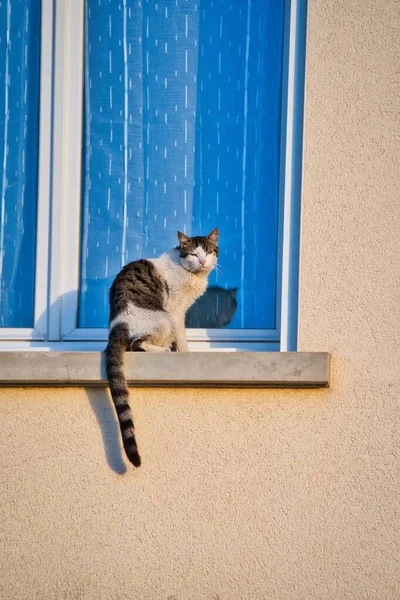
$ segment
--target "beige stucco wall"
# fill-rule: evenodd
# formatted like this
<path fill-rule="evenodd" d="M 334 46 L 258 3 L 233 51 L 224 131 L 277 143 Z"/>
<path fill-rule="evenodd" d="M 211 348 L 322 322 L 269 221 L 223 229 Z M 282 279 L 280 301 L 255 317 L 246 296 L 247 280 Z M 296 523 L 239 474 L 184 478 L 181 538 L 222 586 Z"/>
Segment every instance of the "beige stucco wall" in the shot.
<path fill-rule="evenodd" d="M 125 473 L 117 444 L 116 426 L 106 391 L 78 389 L 0 389 L 0 509 L 1 600 L 260 600 L 394 600 L 400 598 L 399 523 L 399 431 L 400 366 L 399 311 L 400 213 L 399 188 L 399 5 L 397 0 L 309 0 L 309 24 L 301 274 L 300 350 L 327 350 L 333 353 L 333 382 L 330 390 L 144 390 L 132 392 L 143 465 L 137 472 L 130 468 Z"/>

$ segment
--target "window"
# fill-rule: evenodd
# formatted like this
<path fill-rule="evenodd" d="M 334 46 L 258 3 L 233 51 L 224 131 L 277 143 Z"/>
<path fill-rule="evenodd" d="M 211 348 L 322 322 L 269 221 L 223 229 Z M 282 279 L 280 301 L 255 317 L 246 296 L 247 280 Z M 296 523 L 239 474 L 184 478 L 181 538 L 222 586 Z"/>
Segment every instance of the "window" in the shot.
<path fill-rule="evenodd" d="M 16 344 L 43 347 L 63 343 L 72 348 L 102 346 L 107 338 L 108 290 L 116 273 L 127 262 L 143 256 L 151 257 L 176 244 L 176 229 L 196 235 L 220 226 L 220 269 L 211 276 L 209 290 L 187 317 L 188 337 L 193 349 L 296 349 L 298 247 L 305 11 L 304 0 L 242 0 L 236 3 L 225 0 L 162 0 L 158 2 L 90 0 L 67 3 L 42 0 L 41 17 L 34 1 L 24 0 L 12 6 L 11 15 L 19 25 L 6 27 L 19 41 L 23 31 L 16 10 L 32 16 L 20 44 L 29 61 L 25 74 L 13 65 L 7 35 L 0 40 L 0 78 L 5 68 L 14 70 L 11 80 L 29 100 L 23 116 L 31 128 L 28 149 L 19 138 L 13 156 L 32 154 L 24 180 L 10 163 L 7 167 L 17 173 L 19 189 L 3 178 L 1 229 L 1 337 Z M 9 145 L 11 112 L 0 109 L 6 115 L 0 145 Z M 3 103 L 12 87 L 3 80 Z M 3 207 L 14 206 L 14 224 L 10 218 Z M 0 10 L 6 14 L 10 3 L 3 2 Z M 24 276 L 10 278 L 12 270 Z"/>
<path fill-rule="evenodd" d="M 1 174 L 0 197 L 1 206 L 0 227 L 0 327 L 5 328 L 32 328 L 34 319 L 34 297 L 37 190 L 38 150 L 39 66 L 40 38 L 40 12 L 35 9 L 35 1 L 13 3 L 10 1 L 0 3 L 0 110 L 0 164 Z"/>

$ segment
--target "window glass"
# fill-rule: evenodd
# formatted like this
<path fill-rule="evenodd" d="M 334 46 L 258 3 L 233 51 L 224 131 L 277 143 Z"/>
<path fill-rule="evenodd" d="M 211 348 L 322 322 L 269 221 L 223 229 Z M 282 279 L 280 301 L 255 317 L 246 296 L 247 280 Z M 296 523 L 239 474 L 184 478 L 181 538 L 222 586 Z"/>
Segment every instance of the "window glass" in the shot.
<path fill-rule="evenodd" d="M 209 291 L 189 313 L 187 323 L 188 327 L 274 328 L 277 287 L 277 252 L 284 4 L 283 0 L 182 0 L 151 2 L 127 0 L 119 3 L 106 0 L 86 0 L 85 97 L 82 199 L 82 247 L 79 327 L 105 327 L 108 315 L 108 290 L 116 274 L 125 263 L 143 257 L 154 257 L 177 243 L 176 234 L 178 229 L 190 235 L 208 234 L 217 225 L 220 229 L 220 270 L 211 274 Z"/>
<path fill-rule="evenodd" d="M 36 0 L 3 0 L 0 4 L 0 327 L 32 327 L 34 315 L 34 288 L 35 266 L 38 151 L 39 103 L 40 4 Z"/>

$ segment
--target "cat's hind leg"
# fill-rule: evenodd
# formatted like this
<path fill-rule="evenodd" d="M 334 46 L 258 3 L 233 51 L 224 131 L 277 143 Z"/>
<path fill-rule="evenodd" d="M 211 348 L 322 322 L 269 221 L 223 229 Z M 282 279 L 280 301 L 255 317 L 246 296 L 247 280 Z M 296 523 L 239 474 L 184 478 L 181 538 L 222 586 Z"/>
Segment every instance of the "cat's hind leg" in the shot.
<path fill-rule="evenodd" d="M 168 347 L 161 346 L 154 344 L 150 343 L 147 338 L 139 339 L 135 338 L 130 341 L 128 351 L 133 352 L 169 352 L 172 350 Z"/>
<path fill-rule="evenodd" d="M 138 343 L 141 350 L 147 352 L 171 352 L 171 351 L 170 347 L 160 346 L 151 343 L 146 341 L 142 341 Z"/>
<path fill-rule="evenodd" d="M 128 327 L 130 339 L 128 350 L 135 352 L 139 351 L 152 352 L 170 352 L 170 346 L 173 339 L 172 330 L 172 326 L 169 318 L 163 311 L 152 311 L 140 308 L 130 304 L 127 309 L 116 317 L 110 324 L 110 328 L 118 323 L 125 323 Z"/>

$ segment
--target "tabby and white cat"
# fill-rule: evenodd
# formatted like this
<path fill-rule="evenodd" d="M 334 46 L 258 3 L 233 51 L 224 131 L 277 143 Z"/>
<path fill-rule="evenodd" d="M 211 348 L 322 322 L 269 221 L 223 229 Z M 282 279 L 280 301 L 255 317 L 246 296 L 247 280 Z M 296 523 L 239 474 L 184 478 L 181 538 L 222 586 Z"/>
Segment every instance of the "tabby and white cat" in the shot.
<path fill-rule="evenodd" d="M 168 352 L 172 349 L 182 352 L 189 351 L 185 333 L 185 316 L 188 309 L 206 290 L 208 275 L 216 265 L 218 253 L 218 227 L 207 236 L 189 237 L 178 231 L 179 246 L 155 259 L 142 259 L 127 264 L 116 277 L 110 289 L 109 341 L 106 350 L 106 367 L 109 384 L 120 426 L 124 448 L 128 458 L 137 468 L 141 463 L 135 438 L 131 409 L 129 405 L 127 384 L 123 369 L 124 351 Z"/>

